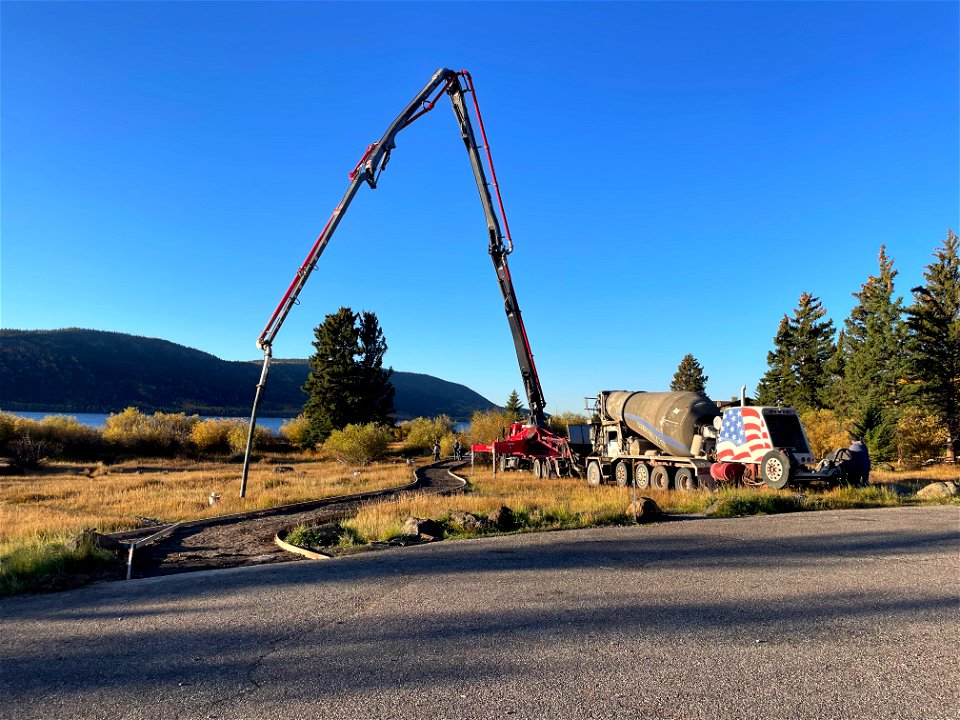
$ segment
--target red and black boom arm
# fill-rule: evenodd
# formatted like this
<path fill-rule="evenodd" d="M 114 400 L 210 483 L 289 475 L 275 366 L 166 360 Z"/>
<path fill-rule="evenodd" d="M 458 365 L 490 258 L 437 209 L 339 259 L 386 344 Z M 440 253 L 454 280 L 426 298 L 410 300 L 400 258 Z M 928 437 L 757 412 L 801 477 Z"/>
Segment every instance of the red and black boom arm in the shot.
<path fill-rule="evenodd" d="M 493 261 L 516 350 L 530 413 L 530 423 L 538 427 L 545 426 L 544 406 L 545 402 L 507 263 L 507 257 L 514 249 L 472 79 L 467 71 L 455 71 L 443 68 L 438 71 L 389 126 L 380 139 L 368 146 L 363 156 L 349 175 L 350 183 L 344 195 L 327 222 L 257 340 L 257 346 L 264 351 L 264 360 L 252 410 L 240 494 L 244 496 L 258 407 L 265 384 L 272 355 L 272 346 L 276 336 L 361 185 L 365 183 L 374 189 L 396 146 L 395 139 L 400 131 L 434 108 L 439 96 L 446 92 L 450 98 L 471 163 L 483 206 L 489 234 L 489 252 Z M 472 104 L 479 128 L 497 202 L 495 207 L 465 97 L 468 92 L 472 95 Z"/>

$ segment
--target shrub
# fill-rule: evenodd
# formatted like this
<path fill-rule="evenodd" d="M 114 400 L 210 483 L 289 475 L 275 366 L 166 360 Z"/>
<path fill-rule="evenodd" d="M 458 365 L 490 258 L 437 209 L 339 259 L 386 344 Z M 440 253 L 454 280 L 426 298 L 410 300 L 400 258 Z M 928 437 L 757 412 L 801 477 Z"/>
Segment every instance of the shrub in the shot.
<path fill-rule="evenodd" d="M 237 454 L 245 453 L 249 432 L 249 422 L 240 420 L 225 421 L 229 426 L 227 438 L 230 449 Z M 261 448 L 269 444 L 273 434 L 267 429 L 261 426 L 256 426 L 253 439 L 252 449 Z"/>
<path fill-rule="evenodd" d="M 406 438 L 404 442 L 404 450 L 408 452 L 421 453 L 429 452 L 437 440 L 442 442 L 450 435 L 449 443 L 451 450 L 453 442 L 452 436 L 453 424 L 448 415 L 441 415 L 432 419 L 422 418 L 422 417 L 403 423 L 406 433 Z"/>
<path fill-rule="evenodd" d="M 801 421 L 804 427 L 811 449 L 816 457 L 821 458 L 829 452 L 836 449 L 849 447 L 852 422 L 841 420 L 834 411 L 827 409 L 805 411 L 801 415 Z"/>
<path fill-rule="evenodd" d="M 14 439 L 17 435 L 17 426 L 19 418 L 17 416 L 4 412 L 0 412 L 0 445 Z"/>
<path fill-rule="evenodd" d="M 87 458 L 97 456 L 104 446 L 104 439 L 102 434 L 98 429 L 82 424 L 74 417 L 53 415 L 45 417 L 40 421 L 35 436 L 61 449 L 58 454 L 74 457 L 82 457 Z"/>
<path fill-rule="evenodd" d="M 469 444 L 489 444 L 504 437 L 509 426 L 507 418 L 504 413 L 497 411 L 478 411 L 473 413 L 469 429 L 467 433 Z"/>
<path fill-rule="evenodd" d="M 441 454 L 442 457 L 453 455 L 453 448 L 456 440 L 460 438 L 462 444 L 466 449 L 468 446 L 461 435 L 449 432 L 440 438 Z"/>
<path fill-rule="evenodd" d="M 562 436 L 566 437 L 568 426 L 572 424 L 590 424 L 590 418 L 583 414 L 571 412 L 564 412 L 551 416 L 548 420 L 548 428 L 556 434 Z"/>
<path fill-rule="evenodd" d="M 190 439 L 197 450 L 204 453 L 211 452 L 229 452 L 230 446 L 228 435 L 232 426 L 230 422 L 222 419 L 211 419 L 198 422 L 191 430 Z"/>
<path fill-rule="evenodd" d="M 300 524 L 287 534 L 285 541 L 292 545 L 312 550 L 321 550 L 326 549 L 338 542 L 338 528 L 329 526 Z"/>
<path fill-rule="evenodd" d="M 8 448 L 13 464 L 20 468 L 27 469 L 34 469 L 40 466 L 49 456 L 58 454 L 62 448 L 45 440 L 32 438 L 28 434 L 23 437 L 8 443 Z"/>
<path fill-rule="evenodd" d="M 121 412 L 108 416 L 103 434 L 105 439 L 120 446 L 140 453 L 153 452 L 163 454 L 168 454 L 186 449 L 193 428 L 199 421 L 198 415 L 187 416 L 183 413 L 158 413 L 148 416 L 132 406 Z"/>
<path fill-rule="evenodd" d="M 286 438 L 289 443 L 295 447 L 304 450 L 314 447 L 309 432 L 309 420 L 302 414 L 294 418 L 290 419 L 284 422 L 280 429 L 281 435 Z"/>
<path fill-rule="evenodd" d="M 375 460 L 379 460 L 385 455 L 392 440 L 392 432 L 385 426 L 370 423 L 365 425 L 348 425 L 341 430 L 334 430 L 323 445 L 323 452 L 341 462 L 359 465 L 366 465 Z"/>
<path fill-rule="evenodd" d="M 917 408 L 905 408 L 897 425 L 896 430 L 898 461 L 902 464 L 917 465 L 928 459 L 939 456 L 950 439 L 947 429 L 933 413 Z"/>
<path fill-rule="evenodd" d="M 897 453 L 896 444 L 897 408 L 886 406 L 873 402 L 866 407 L 856 425 L 855 432 L 867 447 L 874 462 L 885 462 L 895 459 Z"/>
<path fill-rule="evenodd" d="M 63 455 L 81 458 L 97 457 L 105 445 L 102 434 L 98 429 L 81 424 L 75 417 L 55 415 L 46 416 L 39 421 L 20 417 L 6 413 L 0 413 L 0 446 L 7 452 L 25 458 L 39 449 L 43 457 Z"/>
<path fill-rule="evenodd" d="M 171 446 L 184 447 L 188 445 L 192 428 L 200 421 L 197 415 L 188 416 L 184 413 L 167 413 L 157 412 L 150 419 L 151 425 L 156 428 L 164 443 Z"/>

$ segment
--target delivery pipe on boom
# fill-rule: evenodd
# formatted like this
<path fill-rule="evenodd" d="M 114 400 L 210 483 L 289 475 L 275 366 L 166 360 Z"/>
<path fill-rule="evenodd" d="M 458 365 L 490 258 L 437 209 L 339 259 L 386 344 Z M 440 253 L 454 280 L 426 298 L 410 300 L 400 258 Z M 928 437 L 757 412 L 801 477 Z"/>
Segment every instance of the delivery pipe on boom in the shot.
<path fill-rule="evenodd" d="M 489 236 L 489 250 L 496 272 L 519 363 L 530 410 L 530 423 L 537 427 L 545 427 L 544 406 L 545 402 L 507 263 L 507 257 L 514 249 L 472 79 L 467 71 L 455 71 L 443 68 L 438 71 L 389 126 L 379 141 L 368 146 L 363 156 L 349 176 L 350 183 L 346 191 L 257 340 L 257 345 L 264 353 L 264 361 L 252 408 L 241 481 L 240 498 L 245 496 L 258 409 L 266 383 L 275 338 L 362 183 L 366 183 L 374 190 L 395 146 L 396 135 L 414 121 L 434 108 L 439 97 L 445 92 L 449 95 L 471 163 L 486 218 Z M 498 204 L 494 206 L 484 167 L 465 98 L 467 92 L 473 95 L 473 108 L 480 130 Z M 501 228 L 502 217 L 506 238 Z"/>

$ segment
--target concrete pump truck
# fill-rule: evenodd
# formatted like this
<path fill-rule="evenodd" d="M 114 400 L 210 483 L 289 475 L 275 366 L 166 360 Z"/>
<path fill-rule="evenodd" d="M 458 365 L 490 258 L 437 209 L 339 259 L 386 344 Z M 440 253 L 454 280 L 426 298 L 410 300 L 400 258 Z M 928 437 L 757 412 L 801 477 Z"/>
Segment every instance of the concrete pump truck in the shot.
<path fill-rule="evenodd" d="M 473 171 L 487 224 L 489 254 L 492 259 L 516 351 L 530 414 L 529 421 L 514 427 L 515 447 L 529 455 L 556 454 L 567 448 L 567 440 L 545 429 L 544 398 L 506 259 L 514 248 L 472 78 L 468 71 L 438 70 L 389 126 L 380 139 L 369 145 L 357 165 L 349 174 L 350 182 L 345 193 L 290 284 L 257 340 L 257 346 L 265 354 L 252 408 L 242 474 L 240 496 L 245 496 L 251 452 L 259 404 L 265 387 L 272 354 L 272 347 L 277 334 L 360 187 L 365 183 L 374 190 L 396 146 L 396 137 L 402 130 L 433 109 L 444 92 L 449 97 Z M 474 131 L 467 95 L 472 99 L 471 105 L 482 140 L 483 155 Z M 488 183 L 484 158 L 492 181 Z M 491 185 L 497 197 L 494 205 Z"/>

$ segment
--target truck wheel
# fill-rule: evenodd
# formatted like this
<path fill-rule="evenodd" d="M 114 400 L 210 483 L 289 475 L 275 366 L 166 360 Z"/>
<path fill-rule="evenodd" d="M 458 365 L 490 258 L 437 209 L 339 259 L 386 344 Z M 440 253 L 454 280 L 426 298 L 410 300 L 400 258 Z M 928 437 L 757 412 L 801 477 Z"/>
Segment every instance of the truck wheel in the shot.
<path fill-rule="evenodd" d="M 591 461 L 587 466 L 586 479 L 589 486 L 595 487 L 601 485 L 603 478 L 601 469 L 599 463 L 595 461 Z"/>
<path fill-rule="evenodd" d="M 614 468 L 614 476 L 617 486 L 622 487 L 628 487 L 630 480 L 630 469 L 628 463 L 622 460 L 617 462 Z"/>
<path fill-rule="evenodd" d="M 542 478 L 542 467 L 540 459 L 536 458 L 532 462 L 532 470 L 534 477 L 538 478 Z"/>
<path fill-rule="evenodd" d="M 545 458 L 542 462 L 541 466 L 543 479 L 548 479 L 552 478 L 554 474 L 552 462 L 549 458 Z"/>
<path fill-rule="evenodd" d="M 688 468 L 679 468 L 676 473 L 674 485 L 677 490 L 688 492 L 696 489 L 698 485 L 697 478 L 692 469 Z"/>
<path fill-rule="evenodd" d="M 777 450 L 770 450 L 763 456 L 760 466 L 760 470 L 761 478 L 767 486 L 778 490 L 786 487 L 789 483 L 792 469 L 789 460 L 785 454 Z"/>
<path fill-rule="evenodd" d="M 651 471 L 649 465 L 642 463 L 637 463 L 634 468 L 634 482 L 637 489 L 644 490 L 648 489 L 651 484 Z"/>
<path fill-rule="evenodd" d="M 671 485 L 670 478 L 670 467 L 659 465 L 654 467 L 651 476 L 651 484 L 654 489 L 665 490 L 669 490 Z"/>

